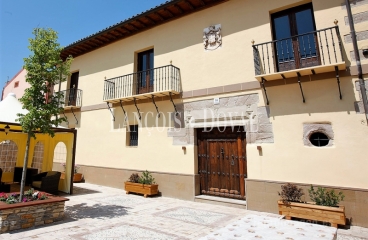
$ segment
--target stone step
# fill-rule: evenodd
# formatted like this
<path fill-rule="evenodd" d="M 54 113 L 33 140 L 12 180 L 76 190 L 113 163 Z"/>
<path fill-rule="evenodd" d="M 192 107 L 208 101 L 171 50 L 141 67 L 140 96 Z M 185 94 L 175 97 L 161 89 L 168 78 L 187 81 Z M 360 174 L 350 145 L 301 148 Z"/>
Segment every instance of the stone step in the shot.
<path fill-rule="evenodd" d="M 194 202 L 199 202 L 213 204 L 231 207 L 245 209 L 247 208 L 245 200 L 241 200 L 226 198 L 213 196 L 203 195 L 197 195 L 199 196 L 195 196 Z"/>

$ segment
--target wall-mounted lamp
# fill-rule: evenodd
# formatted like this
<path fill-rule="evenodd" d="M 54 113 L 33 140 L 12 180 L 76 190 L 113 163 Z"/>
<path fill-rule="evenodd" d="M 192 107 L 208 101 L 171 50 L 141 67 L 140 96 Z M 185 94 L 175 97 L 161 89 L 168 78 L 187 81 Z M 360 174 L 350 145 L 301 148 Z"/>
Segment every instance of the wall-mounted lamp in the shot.
<path fill-rule="evenodd" d="M 4 128 L 6 136 L 9 132 L 10 130 L 10 128 L 7 124 Z"/>

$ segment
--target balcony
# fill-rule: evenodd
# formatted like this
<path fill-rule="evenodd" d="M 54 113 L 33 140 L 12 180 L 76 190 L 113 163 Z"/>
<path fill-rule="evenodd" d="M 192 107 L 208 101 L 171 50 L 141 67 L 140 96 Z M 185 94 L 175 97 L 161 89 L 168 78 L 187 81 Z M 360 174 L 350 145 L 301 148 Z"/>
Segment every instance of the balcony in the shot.
<path fill-rule="evenodd" d="M 253 45 L 254 64 L 255 70 L 255 76 L 258 81 L 265 81 L 276 80 L 307 75 L 338 71 L 346 68 L 344 57 L 342 53 L 342 46 L 340 34 L 338 26 L 336 26 L 286 38 Z"/>
<path fill-rule="evenodd" d="M 65 110 L 73 109 L 77 108 L 81 108 L 82 104 L 82 90 L 72 88 L 74 89 L 69 89 L 61 91 L 59 91 L 63 94 L 63 98 L 60 99 L 60 103 L 61 107 Z"/>
<path fill-rule="evenodd" d="M 175 95 L 181 93 L 180 69 L 172 65 L 169 65 L 133 73 L 105 80 L 104 83 L 104 92 L 103 101 L 110 103 L 114 103 L 122 101 L 133 101 L 136 99 L 142 99 L 151 98 L 154 96 L 158 96 L 158 97 Z"/>

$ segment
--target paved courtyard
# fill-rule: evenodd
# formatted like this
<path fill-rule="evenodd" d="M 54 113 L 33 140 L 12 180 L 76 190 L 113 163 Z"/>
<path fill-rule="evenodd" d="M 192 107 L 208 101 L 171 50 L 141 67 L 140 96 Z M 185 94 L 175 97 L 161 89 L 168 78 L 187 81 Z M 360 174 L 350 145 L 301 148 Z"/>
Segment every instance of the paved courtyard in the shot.
<path fill-rule="evenodd" d="M 162 197 L 145 198 L 139 195 L 126 195 L 123 190 L 85 183 L 75 184 L 75 195 L 66 197 L 71 199 L 66 204 L 66 215 L 64 221 L 25 230 L 8 233 L 0 235 L 0 239 L 58 239 L 62 240 L 73 239 L 101 240 L 106 239 L 158 239 L 162 240 L 181 239 L 200 239 L 204 240 L 225 239 L 326 239 L 333 239 L 336 235 L 336 228 L 302 222 L 283 220 L 279 215 L 252 211 L 229 207 L 180 200 Z M 357 240 L 368 239 L 368 229 L 356 227 L 346 230 L 340 228 L 337 232 L 337 239 L 351 239 Z"/>

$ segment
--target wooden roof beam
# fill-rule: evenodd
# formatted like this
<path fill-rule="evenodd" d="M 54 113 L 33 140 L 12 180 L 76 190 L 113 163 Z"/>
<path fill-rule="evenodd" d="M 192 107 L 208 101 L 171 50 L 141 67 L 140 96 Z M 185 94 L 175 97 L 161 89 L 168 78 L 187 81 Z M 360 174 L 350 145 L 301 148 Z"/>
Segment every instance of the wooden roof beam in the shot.
<path fill-rule="evenodd" d="M 172 17 L 175 16 L 173 14 L 169 9 L 165 8 L 164 7 L 165 12 L 167 12 L 171 18 Z"/>
<path fill-rule="evenodd" d="M 198 0 L 202 7 L 203 6 L 205 5 L 205 4 L 203 0 Z"/>
<path fill-rule="evenodd" d="M 117 35 L 116 37 L 113 33 L 110 32 L 108 32 L 107 31 L 106 36 L 113 38 L 111 39 L 113 40 L 117 39 Z"/>
<path fill-rule="evenodd" d="M 172 6 L 174 7 L 181 13 L 183 13 L 183 10 L 179 5 L 175 4 Z"/>
<path fill-rule="evenodd" d="M 151 18 L 147 16 L 144 17 L 152 24 L 156 24 L 156 22 Z"/>
<path fill-rule="evenodd" d="M 99 45 L 104 44 L 106 43 L 96 38 L 91 38 L 90 41 L 94 42 Z"/>
<path fill-rule="evenodd" d="M 139 30 L 136 26 L 131 23 L 128 23 L 128 25 L 132 27 L 135 31 L 139 31 Z"/>
<path fill-rule="evenodd" d="M 127 32 L 128 32 L 128 34 L 132 32 L 132 31 L 125 27 L 126 26 L 121 26 L 120 28 Z"/>
<path fill-rule="evenodd" d="M 76 48 L 81 50 L 82 51 L 86 51 L 90 49 L 84 47 L 80 45 L 78 45 L 74 47 L 76 47 Z"/>
<path fill-rule="evenodd" d="M 95 48 L 99 46 L 100 45 L 98 45 L 95 43 L 91 41 L 86 41 L 85 44 L 89 46 L 91 48 Z"/>
<path fill-rule="evenodd" d="M 119 31 L 116 29 L 115 29 L 111 31 L 115 36 L 119 37 L 123 37 L 125 35 L 120 31 Z"/>
<path fill-rule="evenodd" d="M 147 27 L 147 25 L 140 20 L 138 18 L 136 21 L 144 27 Z"/>
<path fill-rule="evenodd" d="M 158 16 L 158 18 L 162 21 L 166 20 L 157 12 L 153 13 L 157 16 Z"/>
<path fill-rule="evenodd" d="M 111 40 L 107 38 L 102 35 L 97 35 L 99 36 L 95 36 L 101 41 L 105 43 L 104 44 L 111 41 Z"/>
<path fill-rule="evenodd" d="M 126 34 L 120 29 L 122 28 L 115 28 L 113 31 L 120 33 L 122 36 Z"/>
<path fill-rule="evenodd" d="M 188 5 L 191 10 L 195 9 L 194 8 L 194 6 L 187 0 L 183 1 Z"/>

